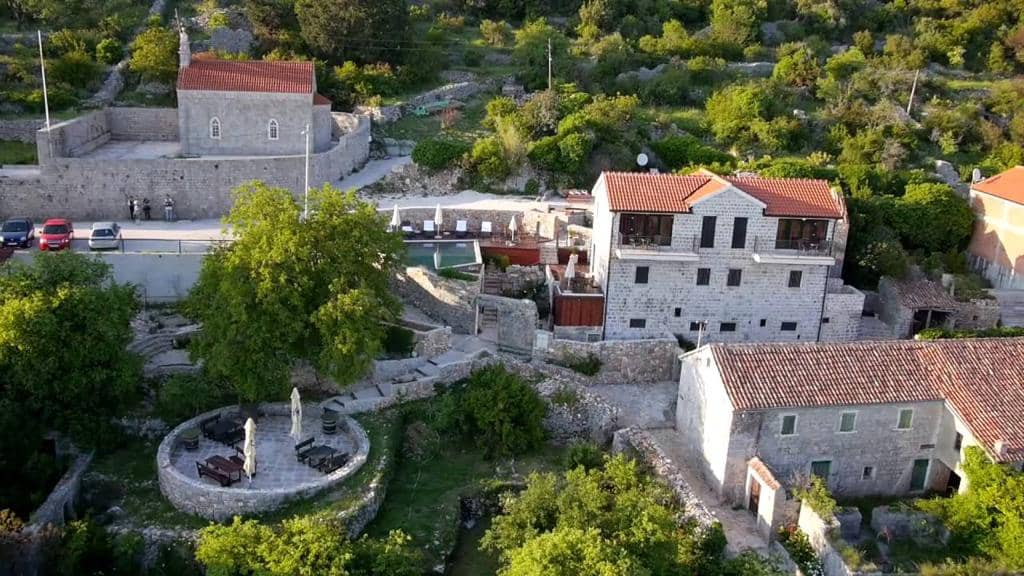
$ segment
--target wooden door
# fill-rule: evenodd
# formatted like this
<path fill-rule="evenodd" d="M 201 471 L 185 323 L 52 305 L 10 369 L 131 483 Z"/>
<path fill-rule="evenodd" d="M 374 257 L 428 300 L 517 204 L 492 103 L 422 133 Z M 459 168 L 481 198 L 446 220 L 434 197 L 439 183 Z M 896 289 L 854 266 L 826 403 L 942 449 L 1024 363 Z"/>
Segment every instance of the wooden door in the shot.
<path fill-rule="evenodd" d="M 760 483 L 755 480 L 751 482 L 750 489 L 750 494 L 748 506 L 749 511 L 757 517 L 758 513 L 760 492 Z"/>

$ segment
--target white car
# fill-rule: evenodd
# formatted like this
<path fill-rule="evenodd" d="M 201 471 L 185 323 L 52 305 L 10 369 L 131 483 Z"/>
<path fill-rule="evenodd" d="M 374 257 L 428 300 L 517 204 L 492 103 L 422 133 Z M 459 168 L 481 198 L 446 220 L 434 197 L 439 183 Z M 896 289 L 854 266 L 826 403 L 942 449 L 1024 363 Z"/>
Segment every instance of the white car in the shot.
<path fill-rule="evenodd" d="M 88 242 L 90 250 L 117 249 L 121 248 L 121 230 L 118 224 L 114 222 L 95 222 L 92 226 Z"/>

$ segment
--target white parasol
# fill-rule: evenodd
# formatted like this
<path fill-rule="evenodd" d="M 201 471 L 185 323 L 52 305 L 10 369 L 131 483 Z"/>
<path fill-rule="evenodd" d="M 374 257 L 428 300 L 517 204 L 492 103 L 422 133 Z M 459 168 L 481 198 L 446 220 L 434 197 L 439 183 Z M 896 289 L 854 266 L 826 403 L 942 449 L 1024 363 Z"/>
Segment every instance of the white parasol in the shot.
<path fill-rule="evenodd" d="M 516 232 L 518 228 L 516 220 L 515 215 L 513 215 L 508 226 L 508 229 L 511 234 L 511 238 L 514 242 Z"/>
<path fill-rule="evenodd" d="M 299 391 L 294 387 L 291 394 L 291 426 L 290 435 L 294 440 L 295 442 L 299 442 L 302 432 L 302 409 Z"/>
<path fill-rule="evenodd" d="M 250 481 L 256 469 L 256 452 L 255 441 L 256 425 L 252 418 L 248 418 L 244 427 L 245 435 L 243 451 L 244 459 L 243 469 L 248 477 Z"/>
<path fill-rule="evenodd" d="M 396 203 L 395 204 L 390 222 L 390 226 L 392 230 L 398 230 L 401 225 L 401 219 L 399 209 Z"/>

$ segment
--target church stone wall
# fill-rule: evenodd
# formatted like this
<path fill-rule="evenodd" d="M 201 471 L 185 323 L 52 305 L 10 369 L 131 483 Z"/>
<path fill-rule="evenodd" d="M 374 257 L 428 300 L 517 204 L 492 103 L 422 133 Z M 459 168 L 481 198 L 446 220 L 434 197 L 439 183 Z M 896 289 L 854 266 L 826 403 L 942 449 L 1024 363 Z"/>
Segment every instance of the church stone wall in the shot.
<path fill-rule="evenodd" d="M 107 120 L 112 139 L 117 140 L 174 141 L 179 140 L 178 112 L 175 108 L 155 108 L 117 107 L 106 109 Z"/>
<path fill-rule="evenodd" d="M 304 181 L 304 158 L 302 154 L 290 156 L 261 156 L 230 158 L 94 159 L 67 157 L 50 159 L 42 166 L 39 177 L 5 177 L 0 171 L 0 217 L 23 215 L 39 220 L 56 216 L 87 220 L 123 218 L 127 195 L 143 196 L 155 201 L 169 194 L 174 200 L 178 218 L 191 219 L 218 217 L 228 212 L 231 206 L 231 191 L 241 183 L 259 179 L 272 186 L 289 188 L 300 200 Z M 335 120 L 355 126 L 328 150 L 310 157 L 310 186 L 335 182 L 366 162 L 369 155 L 369 119 L 352 117 Z M 87 145 L 90 133 L 109 140 L 109 130 L 101 111 L 87 115 L 88 122 L 60 134 L 74 143 L 80 136 Z M 334 116 L 348 116 L 337 112 Z"/>
<path fill-rule="evenodd" d="M 211 155 L 280 155 L 305 154 L 305 137 L 302 133 L 308 125 L 312 126 L 313 120 L 312 96 L 308 94 L 291 94 L 186 90 L 178 91 L 179 130 L 183 154 L 192 156 Z M 221 138 L 210 139 L 210 120 L 215 117 L 219 119 L 221 126 Z M 268 124 L 271 119 L 278 121 L 279 135 L 277 140 L 269 140 Z"/>

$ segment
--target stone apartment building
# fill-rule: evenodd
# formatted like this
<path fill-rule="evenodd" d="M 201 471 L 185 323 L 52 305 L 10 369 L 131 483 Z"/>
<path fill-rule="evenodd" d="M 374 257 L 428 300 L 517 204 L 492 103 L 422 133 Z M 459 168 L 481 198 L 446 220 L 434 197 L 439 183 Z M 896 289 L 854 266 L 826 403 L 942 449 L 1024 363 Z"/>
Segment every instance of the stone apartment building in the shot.
<path fill-rule="evenodd" d="M 975 228 L 968 252 L 972 266 L 998 289 L 1024 289 L 1024 166 L 1017 166 L 999 174 L 972 184 L 969 194 L 970 203 L 976 218 Z"/>
<path fill-rule="evenodd" d="M 719 342 L 853 340 L 857 335 L 865 295 L 843 284 L 840 277 L 847 227 L 843 197 L 821 180 L 721 177 L 706 171 L 687 176 L 640 173 L 603 173 L 593 188 L 595 214 L 590 256 L 592 277 L 605 295 L 604 337 L 608 339 L 651 338 L 675 333 L 688 339 Z"/>
<path fill-rule="evenodd" d="M 675 423 L 686 453 L 707 482 L 723 501 L 743 506 L 756 515 L 763 534 L 772 535 L 793 501 L 786 496 L 786 485 L 814 473 L 826 479 L 831 490 L 839 496 L 900 495 L 963 490 L 961 457 L 964 446 L 979 445 L 993 460 L 1019 466 L 1024 462 L 1024 339 L 981 339 L 973 340 L 743 344 L 712 344 L 683 355 Z"/>

